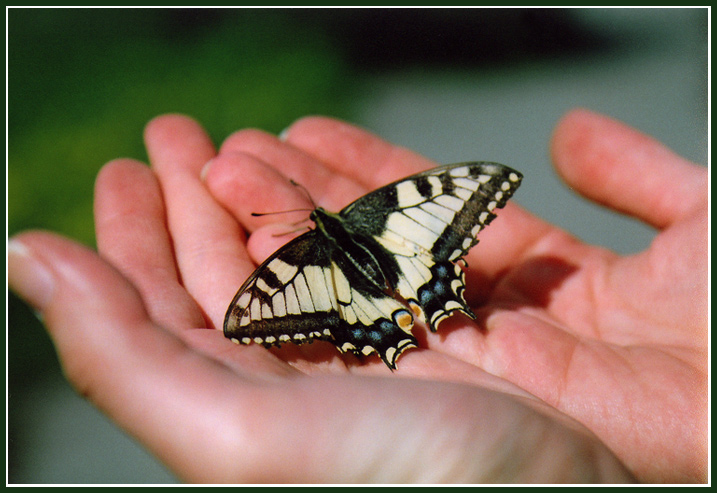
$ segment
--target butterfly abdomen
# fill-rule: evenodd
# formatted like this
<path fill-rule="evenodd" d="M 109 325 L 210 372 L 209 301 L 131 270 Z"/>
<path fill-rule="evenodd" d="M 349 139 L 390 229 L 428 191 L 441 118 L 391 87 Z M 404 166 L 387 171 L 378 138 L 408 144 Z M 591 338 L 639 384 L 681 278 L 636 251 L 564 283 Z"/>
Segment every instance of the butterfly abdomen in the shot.
<path fill-rule="evenodd" d="M 339 215 L 328 212 L 321 208 L 318 208 L 311 213 L 311 218 L 317 225 L 316 231 L 325 236 L 327 243 L 332 245 L 330 257 L 342 268 L 347 268 L 351 267 L 359 271 L 366 280 L 379 290 L 393 290 L 398 279 L 396 275 L 397 269 L 397 264 L 390 254 L 384 250 L 378 242 L 371 237 L 348 229 L 351 225 L 344 220 Z M 366 223 L 361 223 L 360 227 L 365 228 Z"/>

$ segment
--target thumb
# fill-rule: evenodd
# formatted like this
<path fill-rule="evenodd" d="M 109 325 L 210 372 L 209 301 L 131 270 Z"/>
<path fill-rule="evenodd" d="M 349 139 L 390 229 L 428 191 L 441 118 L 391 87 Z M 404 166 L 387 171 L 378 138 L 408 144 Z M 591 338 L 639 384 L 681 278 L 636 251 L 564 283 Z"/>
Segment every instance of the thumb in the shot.
<path fill-rule="evenodd" d="M 116 395 L 118 379 L 117 372 L 138 372 L 140 367 L 126 368 L 127 362 L 137 358 L 138 349 L 144 359 L 148 359 L 149 341 L 153 334 L 164 332 L 152 323 L 138 292 L 122 275 L 88 248 L 56 235 L 44 232 L 27 232 L 14 237 L 8 244 L 8 286 L 41 313 L 45 325 L 54 343 L 65 373 L 78 392 L 104 408 L 112 406 L 112 395 Z"/>
<path fill-rule="evenodd" d="M 128 280 L 90 249 L 59 236 L 44 232 L 25 232 L 11 239 L 8 244 L 8 286 L 41 313 L 45 325 L 54 343 L 65 374 L 76 390 L 144 444 L 175 471 L 182 471 L 190 478 L 197 468 L 190 463 L 195 459 L 175 444 L 193 443 L 210 451 L 210 435 L 202 424 L 191 426 L 178 425 L 201 414 L 193 403 L 213 402 L 213 387 L 206 384 L 208 377 L 199 386 L 197 381 L 208 374 L 212 377 L 220 372 L 214 364 L 188 350 L 187 346 L 175 336 L 152 322 L 138 292 Z M 216 462 L 221 457 L 205 454 Z"/>
<path fill-rule="evenodd" d="M 557 170 L 566 182 L 584 196 L 610 208 L 633 216 L 661 229 L 684 217 L 703 202 L 707 188 L 707 174 L 704 168 L 681 158 L 655 140 L 621 123 L 590 111 L 580 109 L 569 112 L 557 125 L 552 141 L 552 156 Z"/>

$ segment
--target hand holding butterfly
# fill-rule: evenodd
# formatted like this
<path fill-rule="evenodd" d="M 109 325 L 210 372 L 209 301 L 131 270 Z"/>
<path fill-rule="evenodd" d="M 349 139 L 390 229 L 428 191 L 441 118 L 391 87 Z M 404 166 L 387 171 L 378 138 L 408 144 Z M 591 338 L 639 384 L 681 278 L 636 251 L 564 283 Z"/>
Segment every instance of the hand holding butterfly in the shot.
<path fill-rule="evenodd" d="M 324 118 L 306 118 L 293 125 L 282 140 L 255 130 L 240 131 L 225 141 L 217 155 L 202 128 L 182 116 L 156 118 L 145 131 L 151 169 L 128 159 L 108 163 L 96 181 L 96 229 L 100 256 L 66 239 L 42 232 L 23 233 L 12 241 L 8 261 L 10 286 L 42 312 L 68 377 L 74 386 L 167 464 L 181 479 L 198 482 L 527 482 L 630 481 L 706 481 L 707 461 L 707 170 L 680 159 L 653 140 L 607 118 L 576 110 L 560 122 L 552 143 L 555 166 L 571 187 L 592 200 L 645 221 L 661 231 L 649 250 L 626 258 L 586 245 L 510 204 L 480 236 L 481 243 L 468 254 L 467 299 L 479 317 L 475 322 L 458 315 L 446 320 L 436 334 L 413 328 L 422 348 L 405 352 L 393 374 L 376 356 L 363 360 L 340 354 L 327 342 L 273 349 L 234 345 L 218 331 L 196 329 L 221 326 L 228 301 L 256 265 L 290 237 L 277 235 L 293 228 L 269 224 L 282 216 L 252 217 L 251 212 L 309 207 L 305 193 L 288 183 L 287 175 L 305 186 L 319 205 L 334 211 L 373 188 L 436 164 L 348 125 Z"/>

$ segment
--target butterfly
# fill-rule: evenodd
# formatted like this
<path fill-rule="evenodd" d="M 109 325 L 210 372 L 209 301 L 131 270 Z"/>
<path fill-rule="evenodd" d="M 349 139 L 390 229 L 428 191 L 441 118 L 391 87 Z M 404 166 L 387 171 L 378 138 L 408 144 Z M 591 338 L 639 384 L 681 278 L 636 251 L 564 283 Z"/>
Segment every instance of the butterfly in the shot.
<path fill-rule="evenodd" d="M 259 344 L 268 347 L 289 343 L 300 344 L 323 340 L 333 343 L 340 352 L 364 355 L 376 353 L 391 370 L 396 369 L 396 361 L 403 352 L 419 345 L 411 330 L 416 318 L 435 332 L 442 321 L 455 312 L 476 318 L 463 296 L 465 288 L 464 256 L 478 241 L 475 236 L 496 217 L 494 210 L 503 207 L 521 183 L 522 174 L 504 165 L 487 162 L 472 162 L 440 166 L 384 186 L 361 197 L 336 214 L 317 207 L 309 216 L 316 227 L 290 241 L 263 262 L 238 290 L 226 312 L 223 334 L 237 344 Z"/>

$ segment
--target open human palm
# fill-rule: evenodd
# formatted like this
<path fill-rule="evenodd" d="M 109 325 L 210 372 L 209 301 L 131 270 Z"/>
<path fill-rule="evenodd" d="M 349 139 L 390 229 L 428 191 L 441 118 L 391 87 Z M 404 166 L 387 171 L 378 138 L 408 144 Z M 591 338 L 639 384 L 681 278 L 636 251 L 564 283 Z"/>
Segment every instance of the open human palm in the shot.
<path fill-rule="evenodd" d="M 376 187 L 436 165 L 348 124 L 325 118 L 306 118 L 292 125 L 281 138 L 254 130 L 236 132 L 216 151 L 199 125 L 182 116 L 164 116 L 151 122 L 145 134 L 151 168 L 130 160 L 115 160 L 102 170 L 96 184 L 96 232 L 100 256 L 49 233 L 27 232 L 15 238 L 9 259 L 10 284 L 42 312 L 70 382 L 186 480 L 210 482 L 331 482 L 628 481 L 631 474 L 643 481 L 704 481 L 706 477 L 707 378 L 707 170 L 679 158 L 654 141 L 618 123 L 585 111 L 574 111 L 559 124 L 552 143 L 555 166 L 568 183 L 584 196 L 660 228 L 650 249 L 627 258 L 581 242 L 509 203 L 467 256 L 467 299 L 478 318 L 450 317 L 434 334 L 417 325 L 414 330 L 421 347 L 404 353 L 393 373 L 376 357 L 343 356 L 329 343 L 281 347 L 235 346 L 219 330 L 229 301 L 257 265 L 306 224 L 276 224 L 277 219 L 300 221 L 308 215 L 255 217 L 250 214 L 311 207 L 305 192 L 290 183 L 289 177 L 304 186 L 318 205 L 336 211 Z"/>

